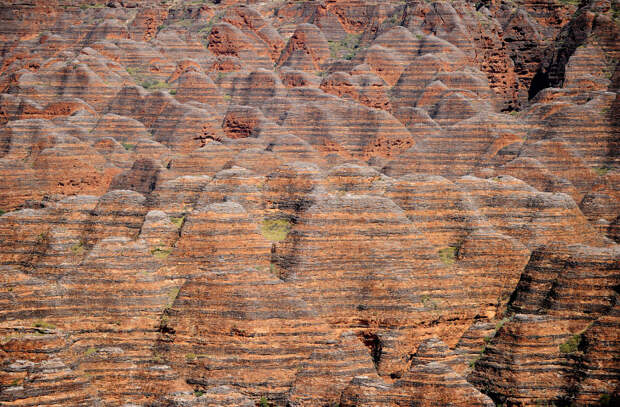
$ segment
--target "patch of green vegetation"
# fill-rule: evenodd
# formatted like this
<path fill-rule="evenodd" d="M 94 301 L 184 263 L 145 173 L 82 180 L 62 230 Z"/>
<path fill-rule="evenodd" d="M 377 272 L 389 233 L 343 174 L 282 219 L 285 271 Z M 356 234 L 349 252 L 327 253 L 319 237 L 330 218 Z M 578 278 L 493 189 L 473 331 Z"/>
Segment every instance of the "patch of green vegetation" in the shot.
<path fill-rule="evenodd" d="M 153 355 L 153 361 L 159 364 L 163 364 L 165 361 L 161 354 L 155 353 Z"/>
<path fill-rule="evenodd" d="M 561 4 L 570 5 L 578 6 L 580 4 L 580 0 L 559 0 Z"/>
<path fill-rule="evenodd" d="M 455 260 L 458 253 L 458 247 L 452 246 L 451 246 L 440 249 L 438 252 L 439 259 L 445 264 L 447 265 L 451 265 L 455 263 Z"/>
<path fill-rule="evenodd" d="M 0 336 L 0 344 L 4 345 L 14 339 L 20 339 L 24 337 L 24 333 L 23 332 L 20 332 L 4 336 Z"/>
<path fill-rule="evenodd" d="M 168 330 L 169 329 L 168 326 L 169 318 L 167 314 L 167 310 L 170 308 L 166 308 L 160 319 L 158 330 L 161 332 L 164 332 Z"/>
<path fill-rule="evenodd" d="M 228 94 L 224 94 L 224 96 L 223 96 L 225 100 L 230 101 L 232 98 L 232 96 Z"/>
<path fill-rule="evenodd" d="M 183 19 L 178 22 L 178 24 L 182 27 L 189 28 L 193 24 L 191 19 Z"/>
<path fill-rule="evenodd" d="M 71 247 L 71 252 L 72 250 L 73 254 L 80 256 L 84 254 L 85 250 L 86 250 L 85 243 L 83 240 L 80 240 L 80 241 Z"/>
<path fill-rule="evenodd" d="M 55 329 L 56 327 L 56 326 L 43 320 L 36 320 L 33 325 L 35 328 L 50 329 Z"/>
<path fill-rule="evenodd" d="M 171 309 L 180 291 L 180 288 L 178 287 L 174 287 L 169 291 L 168 296 L 168 303 L 167 301 L 166 309 Z"/>
<path fill-rule="evenodd" d="M 97 352 L 96 348 L 92 347 L 89 347 L 85 352 L 84 354 L 85 356 L 89 356 L 95 354 Z"/>
<path fill-rule="evenodd" d="M 171 95 L 175 95 L 177 94 L 177 90 L 175 89 L 170 89 L 169 92 Z"/>
<path fill-rule="evenodd" d="M 106 5 L 102 3 L 98 3 L 96 4 L 82 4 L 80 5 L 80 9 L 83 10 L 95 8 L 104 8 Z"/>
<path fill-rule="evenodd" d="M 191 361 L 196 359 L 197 357 L 197 355 L 193 353 L 189 353 L 185 355 L 186 359 L 186 360 Z"/>
<path fill-rule="evenodd" d="M 4 215 L 4 214 L 7 212 L 1 209 L 0 210 L 0 216 Z"/>
<path fill-rule="evenodd" d="M 48 233 L 47 231 L 45 232 L 41 232 L 41 233 L 37 235 L 36 243 L 39 244 L 43 243 L 44 242 L 48 239 Z"/>
<path fill-rule="evenodd" d="M 157 247 L 151 250 L 151 254 L 155 257 L 162 260 L 166 259 L 170 254 L 173 250 L 171 248 Z"/>
<path fill-rule="evenodd" d="M 402 23 L 404 12 L 404 10 L 401 10 L 391 16 L 389 20 L 390 24 L 393 25 L 399 25 Z"/>
<path fill-rule="evenodd" d="M 134 67 L 125 67 L 127 72 L 137 84 L 148 90 L 152 90 L 169 89 L 170 86 L 167 82 L 150 77 L 149 73 Z"/>
<path fill-rule="evenodd" d="M 151 90 L 168 89 L 170 85 L 166 82 L 160 80 L 150 79 L 145 79 L 140 82 L 140 87 L 141 85 L 144 89 Z"/>
<path fill-rule="evenodd" d="M 135 149 L 136 145 L 136 144 L 131 143 L 121 142 L 121 144 L 124 148 L 125 150 L 129 151 L 133 151 Z"/>
<path fill-rule="evenodd" d="M 198 33 L 202 35 L 200 40 L 204 47 L 207 48 L 209 44 L 208 39 L 211 33 L 213 26 L 217 23 L 219 23 L 224 15 L 224 11 L 220 11 L 213 16 L 203 27 L 198 30 Z"/>
<path fill-rule="evenodd" d="M 510 318 L 503 318 L 503 319 L 497 322 L 495 326 L 495 330 L 496 332 L 500 330 L 507 321 L 509 321 Z"/>
<path fill-rule="evenodd" d="M 580 334 L 576 334 L 576 335 L 571 336 L 567 341 L 559 345 L 559 348 L 560 352 L 565 353 L 571 354 L 576 352 L 581 342 L 582 338 Z"/>
<path fill-rule="evenodd" d="M 602 167 L 597 167 L 593 168 L 593 170 L 596 174 L 600 176 L 605 176 L 609 171 L 611 169 L 605 166 L 604 166 Z"/>
<path fill-rule="evenodd" d="M 212 28 L 215 23 L 214 18 L 213 18 L 207 22 L 205 26 L 200 29 L 199 30 L 198 32 L 205 35 L 204 36 L 205 38 L 209 36 L 211 32 Z"/>
<path fill-rule="evenodd" d="M 259 401 L 259 407 L 270 407 L 271 405 L 268 400 L 267 400 L 265 396 L 261 396 L 260 400 Z"/>
<path fill-rule="evenodd" d="M 205 392 L 200 390 L 195 390 L 194 392 L 194 396 L 196 397 L 200 397 L 205 394 Z"/>
<path fill-rule="evenodd" d="M 472 368 L 474 367 L 477 362 L 481 359 L 483 355 L 486 350 L 486 345 L 483 346 L 483 347 L 476 358 L 469 362 L 469 367 Z"/>
<path fill-rule="evenodd" d="M 268 240 L 275 242 L 279 242 L 284 240 L 287 236 L 290 231 L 292 226 L 290 221 L 286 219 L 264 219 L 261 226 L 261 232 L 264 237 Z"/>
<path fill-rule="evenodd" d="M 432 308 L 433 310 L 437 310 L 438 306 L 438 303 L 427 294 L 426 294 L 421 297 L 421 300 L 424 306 L 428 308 Z"/>
<path fill-rule="evenodd" d="M 170 217 L 171 222 L 178 228 L 181 228 L 183 224 L 185 217 L 183 216 L 179 217 Z"/>
<path fill-rule="evenodd" d="M 271 263 L 268 269 L 266 267 L 265 269 L 278 278 L 282 280 L 284 280 L 286 276 L 286 270 L 273 263 Z"/>
<path fill-rule="evenodd" d="M 317 71 L 316 75 L 322 78 L 324 78 L 328 76 L 329 74 L 329 72 L 325 71 Z"/>
<path fill-rule="evenodd" d="M 362 34 L 347 34 L 342 40 L 338 41 L 328 41 L 330 52 L 332 58 L 342 58 L 348 60 L 352 60 L 357 54 L 361 49 L 360 45 Z"/>

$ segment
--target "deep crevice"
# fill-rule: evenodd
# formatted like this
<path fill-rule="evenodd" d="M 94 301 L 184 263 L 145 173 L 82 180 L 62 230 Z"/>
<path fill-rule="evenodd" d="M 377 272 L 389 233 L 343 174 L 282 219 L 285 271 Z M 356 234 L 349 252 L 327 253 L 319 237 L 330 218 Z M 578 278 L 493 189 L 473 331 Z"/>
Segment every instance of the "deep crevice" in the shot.
<path fill-rule="evenodd" d="M 359 336 L 365 346 L 369 349 L 375 368 L 378 368 L 381 359 L 382 353 L 382 343 L 379 337 L 375 333 L 369 332 L 362 332 Z"/>

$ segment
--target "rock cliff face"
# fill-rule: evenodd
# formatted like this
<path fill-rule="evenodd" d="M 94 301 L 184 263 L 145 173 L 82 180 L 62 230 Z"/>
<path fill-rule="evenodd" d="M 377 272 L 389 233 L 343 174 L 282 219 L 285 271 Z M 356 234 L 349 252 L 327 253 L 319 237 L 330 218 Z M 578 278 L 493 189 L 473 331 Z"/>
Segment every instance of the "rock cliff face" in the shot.
<path fill-rule="evenodd" d="M 619 115 L 620 5 L 617 0 L 372 1 L 368 0 L 255 1 L 0 0 L 0 404 L 4 406 L 317 406 L 608 406 L 620 404 L 620 309 L 620 162 Z"/>

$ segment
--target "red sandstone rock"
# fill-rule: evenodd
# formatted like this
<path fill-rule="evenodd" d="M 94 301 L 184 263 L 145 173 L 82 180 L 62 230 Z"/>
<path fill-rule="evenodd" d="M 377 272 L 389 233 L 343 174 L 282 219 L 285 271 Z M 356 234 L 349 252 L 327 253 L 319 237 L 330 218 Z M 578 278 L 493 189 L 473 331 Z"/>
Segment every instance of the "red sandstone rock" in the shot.
<path fill-rule="evenodd" d="M 577 4 L 552 0 L 416 1 L 212 1 L 0 1 L 0 405 L 240 406 L 340 406 L 612 404 L 618 400 L 618 250 L 620 217 L 617 126 L 619 97 L 617 1 L 589 0 Z"/>

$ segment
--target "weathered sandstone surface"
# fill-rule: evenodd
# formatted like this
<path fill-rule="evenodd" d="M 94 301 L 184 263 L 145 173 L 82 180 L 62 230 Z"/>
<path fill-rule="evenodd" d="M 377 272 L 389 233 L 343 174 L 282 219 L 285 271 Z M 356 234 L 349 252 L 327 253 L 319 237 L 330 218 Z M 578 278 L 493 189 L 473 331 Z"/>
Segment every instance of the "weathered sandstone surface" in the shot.
<path fill-rule="evenodd" d="M 389 0 L 213 0 L 0 0 L 0 405 L 5 406 L 302 407 L 507 406 L 610 406 L 620 404 L 620 96 L 620 3 L 616 0 Z"/>

